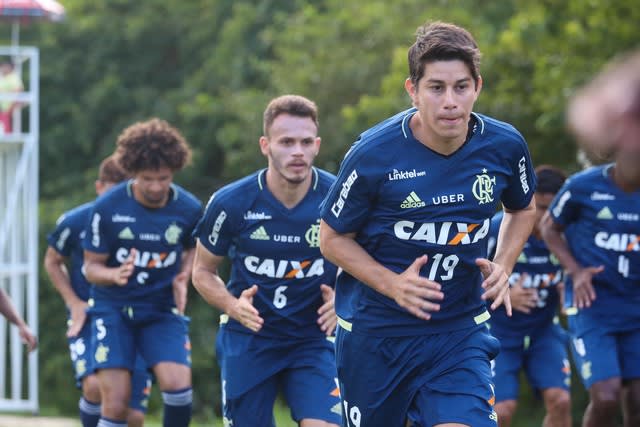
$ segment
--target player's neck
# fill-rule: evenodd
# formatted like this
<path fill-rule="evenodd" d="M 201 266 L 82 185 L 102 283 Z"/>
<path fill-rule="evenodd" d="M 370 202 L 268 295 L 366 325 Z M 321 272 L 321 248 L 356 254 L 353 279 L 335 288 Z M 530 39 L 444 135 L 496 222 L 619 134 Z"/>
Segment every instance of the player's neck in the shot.
<path fill-rule="evenodd" d="M 132 187 L 134 199 L 140 204 L 146 208 L 151 209 L 156 209 L 164 207 L 168 203 L 169 197 L 169 193 L 166 194 L 162 200 L 157 201 L 152 201 L 145 198 L 142 192 L 138 189 L 134 183 Z"/>
<path fill-rule="evenodd" d="M 421 120 L 419 114 L 414 114 L 409 123 L 409 125 L 414 136 L 418 141 L 432 150 L 440 154 L 447 156 L 458 150 L 466 141 L 467 135 L 465 134 L 451 138 L 444 138 L 438 135 L 428 126 Z"/>
<path fill-rule="evenodd" d="M 619 167 L 614 166 L 612 169 L 611 176 L 616 185 L 620 188 L 625 192 L 634 192 L 640 190 L 640 174 L 636 173 L 629 176 L 622 173 Z"/>
<path fill-rule="evenodd" d="M 311 184 L 312 176 L 310 172 L 302 182 L 293 182 L 289 181 L 276 171 L 270 168 L 266 171 L 266 183 L 267 187 L 274 197 L 287 208 L 290 209 L 294 207 L 304 198 L 308 191 Z"/>

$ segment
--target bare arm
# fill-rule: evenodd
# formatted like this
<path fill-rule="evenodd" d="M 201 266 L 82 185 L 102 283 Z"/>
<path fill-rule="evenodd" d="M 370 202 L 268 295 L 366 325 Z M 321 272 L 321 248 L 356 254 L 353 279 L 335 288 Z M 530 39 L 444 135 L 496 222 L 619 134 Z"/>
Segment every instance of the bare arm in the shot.
<path fill-rule="evenodd" d="M 129 256 L 119 267 L 109 267 L 106 265 L 109 255 L 97 253 L 85 250 L 84 253 L 84 261 L 85 275 L 88 281 L 96 285 L 109 286 L 117 285 L 120 286 L 125 286 L 134 270 L 134 262 L 136 251 L 135 249 L 131 249 Z"/>
<path fill-rule="evenodd" d="M 340 234 L 325 222 L 321 220 L 320 231 L 320 246 L 322 254 L 330 261 L 378 292 L 394 300 L 401 306 L 417 317 L 427 320 L 431 317 L 428 312 L 439 310 L 440 305 L 431 301 L 440 301 L 444 296 L 440 291 L 441 287 L 438 283 L 431 281 L 419 275 L 419 270 L 427 261 L 427 255 L 418 258 L 401 274 L 393 272 L 372 258 L 355 240 L 355 233 Z"/>
<path fill-rule="evenodd" d="M 8 319 L 12 323 L 17 326 L 22 340 L 27 346 L 29 351 L 34 350 L 37 346 L 37 339 L 23 319 L 18 313 L 6 292 L 0 288 L 0 313 Z"/>
<path fill-rule="evenodd" d="M 592 276 L 604 270 L 604 266 L 594 267 L 584 267 L 580 265 L 573 255 L 564 236 L 564 227 L 560 224 L 554 221 L 549 212 L 546 212 L 542 219 L 540 228 L 542 236 L 549 249 L 558 259 L 567 272 L 573 279 L 573 283 L 574 301 L 571 303 L 578 308 L 590 307 L 592 301 L 597 297 L 591 281 Z"/>
<path fill-rule="evenodd" d="M 63 299 L 71 314 L 71 323 L 67 331 L 67 336 L 70 337 L 76 336 L 82 328 L 86 319 L 86 311 L 88 304 L 77 296 L 72 286 L 66 264 L 67 258 L 62 255 L 49 245 L 45 254 L 44 265 L 51 281 L 56 289 Z"/>
<path fill-rule="evenodd" d="M 504 215 L 500 227 L 495 255 L 492 262 L 486 259 L 479 259 L 475 262 L 480 268 L 485 279 L 482 285 L 485 292 L 481 298 L 494 300 L 490 308 L 495 309 L 504 302 L 508 316 L 512 314 L 508 279 L 525 243 L 531 234 L 535 221 L 535 198 L 532 198 L 528 206 L 520 210 L 514 210 L 504 209 Z"/>
<path fill-rule="evenodd" d="M 216 255 L 210 252 L 198 241 L 195 252 L 195 258 L 193 262 L 193 282 L 194 286 L 199 293 L 208 304 L 218 308 L 243 325 L 255 332 L 260 330 L 264 322 L 253 305 L 253 297 L 257 292 L 258 288 L 256 284 L 250 288 L 243 291 L 238 299 L 227 290 L 225 283 L 219 275 L 218 269 L 224 258 Z"/>
<path fill-rule="evenodd" d="M 65 305 L 69 308 L 79 304 L 84 303 L 76 294 L 72 288 L 69 275 L 66 264 L 67 258 L 62 255 L 53 248 L 49 246 L 45 254 L 44 261 L 44 266 L 52 283 L 65 302 Z"/>
<path fill-rule="evenodd" d="M 186 308 L 188 291 L 188 284 L 192 274 L 193 262 L 195 254 L 195 249 L 191 248 L 183 251 L 181 269 L 179 273 L 175 276 L 172 283 L 173 287 L 173 294 L 177 309 L 182 313 L 184 313 Z"/>

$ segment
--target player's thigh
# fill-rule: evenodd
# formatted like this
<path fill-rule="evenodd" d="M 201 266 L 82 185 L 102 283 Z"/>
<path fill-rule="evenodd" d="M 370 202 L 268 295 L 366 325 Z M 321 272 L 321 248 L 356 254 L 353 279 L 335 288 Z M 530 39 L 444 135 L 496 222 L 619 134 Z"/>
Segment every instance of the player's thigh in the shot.
<path fill-rule="evenodd" d="M 291 410 L 292 418 L 297 422 L 307 419 L 320 420 L 339 425 L 341 421 L 341 407 L 333 344 L 325 340 L 317 340 L 317 342 L 310 341 L 299 346 L 288 356 L 292 358 L 292 367 L 281 372 L 281 383 L 285 398 Z"/>
<path fill-rule="evenodd" d="M 623 380 L 640 380 L 640 325 L 638 325 L 638 329 L 622 333 L 618 335 L 618 340 L 621 369 L 621 376 Z"/>
<path fill-rule="evenodd" d="M 129 371 L 133 371 L 135 367 L 135 357 L 136 353 L 135 338 L 135 333 L 131 327 L 123 318 L 120 312 L 117 308 L 104 308 L 91 313 L 91 331 L 92 336 L 91 345 L 91 350 L 93 353 L 93 369 L 97 371 L 102 369 L 121 368 Z"/>
<path fill-rule="evenodd" d="M 154 373 L 156 364 L 163 362 L 172 362 L 176 364 L 183 365 L 190 368 L 191 364 L 191 345 L 189 337 L 188 318 L 177 313 L 168 311 L 154 313 L 149 317 L 151 320 L 140 327 L 137 335 L 139 352 L 148 366 L 154 367 Z M 161 382 L 159 376 L 157 381 Z"/>
<path fill-rule="evenodd" d="M 519 337 L 514 339 L 503 338 L 501 341 L 502 347 L 498 355 L 491 362 L 491 372 L 493 381 L 495 388 L 496 402 L 501 402 L 509 400 L 517 400 L 519 388 L 519 372 L 523 365 L 524 355 L 522 341 Z"/>
<path fill-rule="evenodd" d="M 409 388 L 409 382 L 407 378 L 412 372 L 402 367 L 403 363 L 395 363 L 393 356 L 398 350 L 394 349 L 394 339 L 371 337 L 355 334 L 339 326 L 336 337 L 336 360 L 342 404 L 342 427 L 374 426 L 395 427 L 404 427 L 407 411 L 413 393 Z"/>
<path fill-rule="evenodd" d="M 278 390 L 278 379 L 274 376 L 257 385 L 243 394 L 239 396 L 231 398 L 227 396 L 225 389 L 225 383 L 223 379 L 222 402 L 223 419 L 224 425 L 237 426 L 275 427 L 273 414 L 273 410 Z"/>
<path fill-rule="evenodd" d="M 448 358 L 433 368 L 439 370 L 438 374 L 420 387 L 412 403 L 409 413 L 415 426 L 426 427 L 442 424 L 459 424 L 477 427 L 495 427 L 497 423 L 497 416 L 493 408 L 495 398 L 490 365 L 490 360 L 495 357 L 500 347 L 498 340 L 490 334 L 486 328 L 480 327 L 451 333 L 449 348 L 442 348 Z"/>
<path fill-rule="evenodd" d="M 552 325 L 538 333 L 531 339 L 531 343 L 526 355 L 525 370 L 530 383 L 536 390 L 543 390 L 553 388 L 557 388 L 569 390 L 571 378 L 571 370 L 568 357 L 567 340 L 567 334 L 557 325 Z"/>
<path fill-rule="evenodd" d="M 616 336 L 603 329 L 599 329 L 595 328 L 578 336 L 572 336 L 571 343 L 572 352 L 577 371 L 581 378 L 586 389 L 590 389 L 594 384 L 603 381 L 614 378 L 619 378 L 621 374 L 619 352 Z"/>
<path fill-rule="evenodd" d="M 99 381 L 101 393 L 103 401 L 103 405 L 121 405 L 125 408 L 130 398 L 131 392 L 131 374 L 129 370 L 118 368 L 105 368 L 97 371 L 97 376 Z"/>

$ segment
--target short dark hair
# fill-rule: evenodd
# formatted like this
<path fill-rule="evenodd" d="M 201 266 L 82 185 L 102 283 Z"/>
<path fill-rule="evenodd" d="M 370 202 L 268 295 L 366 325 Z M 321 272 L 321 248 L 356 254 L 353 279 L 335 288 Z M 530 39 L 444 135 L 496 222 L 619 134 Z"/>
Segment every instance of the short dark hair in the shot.
<path fill-rule="evenodd" d="M 111 155 L 102 161 L 99 167 L 98 180 L 103 182 L 118 183 L 123 181 L 129 178 L 129 175 L 127 173 L 118 162 L 115 155 Z"/>
<path fill-rule="evenodd" d="M 567 177 L 565 173 L 559 168 L 549 165 L 540 165 L 535 170 L 537 185 L 536 192 L 540 193 L 557 194 L 563 185 Z"/>
<path fill-rule="evenodd" d="M 477 44 L 470 32 L 463 28 L 450 23 L 432 22 L 423 25 L 417 29 L 415 43 L 408 49 L 408 59 L 410 78 L 413 84 L 417 84 L 424 75 L 425 64 L 436 61 L 461 60 L 466 64 L 476 84 L 479 82 L 480 75 L 479 71 L 481 54 Z"/>
<path fill-rule="evenodd" d="M 175 172 L 181 169 L 191 161 L 191 150 L 187 142 L 178 130 L 165 121 L 157 118 L 143 122 L 138 122 L 126 128 L 119 136 L 117 140 L 116 154 L 118 161 L 127 172 L 134 174 L 143 170 L 155 170 L 166 167 Z"/>
<path fill-rule="evenodd" d="M 314 102 L 302 96 L 296 95 L 285 95 L 272 99 L 267 106 L 263 115 L 263 129 L 264 135 L 268 136 L 268 132 L 276 118 L 282 114 L 288 114 L 294 116 L 310 118 L 315 124 L 317 129 L 319 125 L 317 107 Z"/>

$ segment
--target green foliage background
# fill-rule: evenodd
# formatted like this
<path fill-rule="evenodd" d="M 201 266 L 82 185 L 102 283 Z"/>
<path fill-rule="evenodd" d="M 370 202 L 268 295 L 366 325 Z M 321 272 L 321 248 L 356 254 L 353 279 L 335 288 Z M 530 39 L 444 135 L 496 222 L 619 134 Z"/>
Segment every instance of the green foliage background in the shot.
<path fill-rule="evenodd" d="M 634 0 L 495 0 L 288 0 L 190 0 L 102 1 L 64 0 L 68 18 L 61 25 L 37 24 L 23 29 L 22 42 L 41 48 L 41 240 L 44 253 L 46 231 L 51 230 L 59 213 L 94 197 L 93 183 L 99 161 L 113 151 L 116 137 L 123 128 L 134 121 L 159 115 L 181 129 L 194 148 L 194 164 L 176 178 L 205 202 L 215 189 L 266 164 L 257 147 L 263 108 L 271 97 L 285 93 L 298 93 L 314 99 L 319 105 L 323 145 L 318 165 L 336 173 L 343 154 L 360 131 L 410 104 L 402 85 L 407 74 L 406 53 L 417 26 L 427 20 L 453 21 L 472 30 L 483 52 L 482 74 L 485 86 L 475 109 L 514 124 L 527 138 L 535 163 L 552 163 L 572 171 L 578 169 L 575 144 L 565 132 L 563 113 L 568 96 L 613 56 L 638 46 L 640 10 Z M 65 309 L 43 272 L 40 289 L 41 403 L 49 410 L 74 415 L 77 405 L 65 341 Z M 191 291 L 188 313 L 192 318 L 192 330 L 196 415 L 207 420 L 219 411 L 220 393 L 213 346 L 218 314 Z M 540 424 L 540 404 L 523 388 L 526 399 L 520 407 L 519 425 Z M 585 395 L 578 383 L 574 384 L 575 414 L 583 412 Z M 157 391 L 151 405 L 153 412 L 161 408 Z"/>

